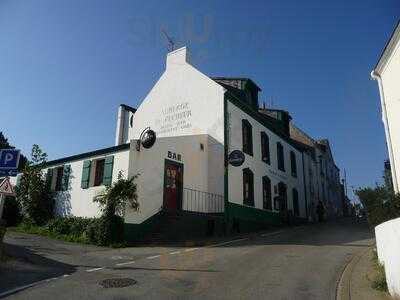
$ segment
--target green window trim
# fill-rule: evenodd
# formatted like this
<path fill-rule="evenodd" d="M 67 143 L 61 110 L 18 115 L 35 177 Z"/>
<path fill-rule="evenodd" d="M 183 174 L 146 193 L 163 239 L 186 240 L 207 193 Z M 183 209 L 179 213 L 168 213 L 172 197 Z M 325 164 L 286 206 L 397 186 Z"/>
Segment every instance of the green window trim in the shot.
<path fill-rule="evenodd" d="M 85 160 L 83 163 L 82 175 L 81 182 L 81 188 L 83 189 L 87 189 L 89 186 L 90 177 L 91 169 L 91 163 L 93 163 L 89 160 Z"/>
<path fill-rule="evenodd" d="M 103 185 L 110 186 L 112 182 L 113 168 L 114 160 L 114 156 L 109 156 L 105 158 L 104 169 L 103 181 Z"/>
<path fill-rule="evenodd" d="M 71 171 L 71 165 L 64 165 L 63 170 L 62 184 L 61 189 L 63 191 L 67 191 L 69 187 L 69 182 Z"/>

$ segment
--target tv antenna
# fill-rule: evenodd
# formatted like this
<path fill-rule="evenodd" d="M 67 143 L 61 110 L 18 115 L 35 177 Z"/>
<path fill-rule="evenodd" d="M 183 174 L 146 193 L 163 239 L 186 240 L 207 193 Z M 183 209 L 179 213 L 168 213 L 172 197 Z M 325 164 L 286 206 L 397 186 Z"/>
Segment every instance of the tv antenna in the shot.
<path fill-rule="evenodd" d="M 161 31 L 165 37 L 168 43 L 168 45 L 167 49 L 170 51 L 174 51 L 175 47 L 175 42 L 173 40 L 167 33 L 164 29 L 161 29 Z"/>

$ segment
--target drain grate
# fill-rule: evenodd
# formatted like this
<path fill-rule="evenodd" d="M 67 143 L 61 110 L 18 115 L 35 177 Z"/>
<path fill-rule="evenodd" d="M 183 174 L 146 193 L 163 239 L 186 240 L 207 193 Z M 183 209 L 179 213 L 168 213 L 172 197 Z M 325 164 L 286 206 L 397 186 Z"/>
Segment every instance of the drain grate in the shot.
<path fill-rule="evenodd" d="M 131 278 L 111 278 L 103 280 L 99 283 L 99 284 L 105 288 L 120 288 L 124 287 L 131 286 L 137 283 L 137 281 Z"/>

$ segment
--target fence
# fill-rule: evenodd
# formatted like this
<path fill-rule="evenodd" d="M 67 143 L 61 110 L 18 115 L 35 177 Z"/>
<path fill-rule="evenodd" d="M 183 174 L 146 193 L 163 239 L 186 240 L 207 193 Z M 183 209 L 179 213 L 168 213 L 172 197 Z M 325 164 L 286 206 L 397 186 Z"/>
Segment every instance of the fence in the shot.
<path fill-rule="evenodd" d="M 206 192 L 192 189 L 188 188 L 183 188 L 183 195 L 182 210 L 187 211 L 193 212 L 210 213 L 224 213 L 224 197 L 221 195 Z"/>

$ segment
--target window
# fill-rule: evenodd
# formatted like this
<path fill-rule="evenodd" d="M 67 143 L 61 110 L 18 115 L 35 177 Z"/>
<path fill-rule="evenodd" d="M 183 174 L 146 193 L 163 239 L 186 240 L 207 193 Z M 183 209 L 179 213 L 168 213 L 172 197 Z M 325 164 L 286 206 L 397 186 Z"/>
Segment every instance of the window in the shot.
<path fill-rule="evenodd" d="M 292 151 L 290 151 L 291 170 L 291 173 L 293 177 L 297 177 L 297 167 L 296 156 L 294 152 Z"/>
<path fill-rule="evenodd" d="M 59 167 L 55 169 L 56 175 L 56 180 L 55 191 L 61 191 L 62 189 L 62 185 L 64 169 L 63 167 Z"/>
<path fill-rule="evenodd" d="M 242 136 L 243 148 L 243 152 L 248 154 L 252 156 L 253 154 L 253 148 L 252 131 L 252 127 L 248 120 L 242 120 Z"/>
<path fill-rule="evenodd" d="M 292 190 L 293 198 L 293 211 L 295 216 L 299 216 L 299 206 L 298 197 L 298 193 L 297 189 L 293 188 Z"/>
<path fill-rule="evenodd" d="M 268 176 L 264 176 L 262 180 L 263 196 L 263 209 L 271 210 L 272 209 L 272 205 L 271 188 L 271 181 Z"/>
<path fill-rule="evenodd" d="M 285 171 L 284 160 L 284 152 L 282 144 L 279 141 L 277 144 L 277 153 L 278 169 L 282 171 Z"/>
<path fill-rule="evenodd" d="M 265 163 L 270 164 L 270 154 L 269 143 L 269 139 L 268 135 L 264 132 L 261 132 L 261 149 L 262 159 Z"/>
<path fill-rule="evenodd" d="M 252 171 L 248 168 L 247 168 L 243 170 L 243 204 L 251 206 L 254 206 L 254 175 Z"/>
<path fill-rule="evenodd" d="M 105 159 L 100 159 L 96 161 L 95 170 L 94 186 L 98 186 L 102 185 L 103 181 L 104 171 Z"/>

